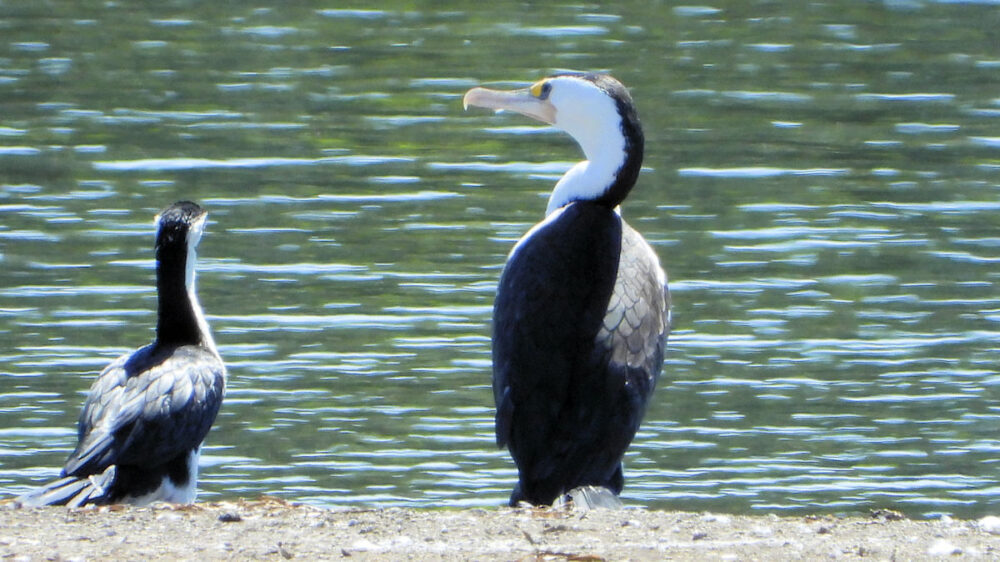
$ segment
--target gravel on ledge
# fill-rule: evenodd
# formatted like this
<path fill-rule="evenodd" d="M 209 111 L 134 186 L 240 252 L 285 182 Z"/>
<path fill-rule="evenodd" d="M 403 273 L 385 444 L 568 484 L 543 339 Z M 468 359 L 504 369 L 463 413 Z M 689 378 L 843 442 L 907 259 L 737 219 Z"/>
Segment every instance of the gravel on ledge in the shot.
<path fill-rule="evenodd" d="M 114 506 L 74 509 L 61 507 L 19 508 L 10 500 L 0 503 L 0 557 L 4 560 L 78 560 L 101 559 L 154 560 L 282 560 L 286 559 L 483 560 L 784 560 L 853 559 L 880 560 L 1000 559 L 1000 518 L 989 516 L 974 522 L 950 518 L 913 521 L 885 509 L 865 517 L 738 515 L 653 511 L 641 509 L 577 511 L 562 509 L 455 509 L 359 508 L 325 509 L 269 498 L 179 506 L 160 504 L 149 507 Z"/>

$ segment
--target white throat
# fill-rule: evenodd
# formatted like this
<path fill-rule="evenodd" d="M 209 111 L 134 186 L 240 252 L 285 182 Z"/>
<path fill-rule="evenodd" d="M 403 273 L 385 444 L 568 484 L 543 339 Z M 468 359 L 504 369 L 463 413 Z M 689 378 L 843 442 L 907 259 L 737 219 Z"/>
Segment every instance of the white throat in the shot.
<path fill-rule="evenodd" d="M 550 196 L 546 211 L 546 216 L 569 203 L 578 200 L 593 200 L 598 198 L 611 186 L 623 164 L 625 159 L 624 137 L 620 137 L 620 147 L 607 147 L 594 159 L 585 160 L 574 165 L 557 183 Z"/>

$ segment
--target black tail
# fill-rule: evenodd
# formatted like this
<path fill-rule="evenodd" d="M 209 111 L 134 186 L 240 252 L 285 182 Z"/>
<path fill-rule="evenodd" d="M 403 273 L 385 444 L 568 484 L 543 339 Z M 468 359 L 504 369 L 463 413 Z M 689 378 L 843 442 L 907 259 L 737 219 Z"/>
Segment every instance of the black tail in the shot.
<path fill-rule="evenodd" d="M 18 498 L 17 502 L 24 507 L 34 507 L 56 505 L 65 505 L 71 507 L 78 507 L 90 504 L 99 504 L 108 503 L 108 498 L 116 473 L 116 468 L 113 464 L 102 473 L 85 477 L 68 476 L 47 484 L 38 489 Z"/>

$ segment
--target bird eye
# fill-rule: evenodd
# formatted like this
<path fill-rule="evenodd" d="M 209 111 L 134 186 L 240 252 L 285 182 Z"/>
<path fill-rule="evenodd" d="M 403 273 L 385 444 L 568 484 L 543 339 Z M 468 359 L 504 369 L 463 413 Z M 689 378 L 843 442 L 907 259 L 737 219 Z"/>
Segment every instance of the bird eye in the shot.
<path fill-rule="evenodd" d="M 542 100 L 546 99 L 549 95 L 551 91 L 552 87 L 551 83 L 548 80 L 537 82 L 531 86 L 530 91 L 532 95 Z"/>

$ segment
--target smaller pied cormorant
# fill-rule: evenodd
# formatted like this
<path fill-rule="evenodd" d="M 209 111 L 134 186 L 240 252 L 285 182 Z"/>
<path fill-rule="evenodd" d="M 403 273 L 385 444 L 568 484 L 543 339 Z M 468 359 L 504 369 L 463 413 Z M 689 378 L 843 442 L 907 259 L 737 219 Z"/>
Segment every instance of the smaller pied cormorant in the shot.
<path fill-rule="evenodd" d="M 196 248 L 205 227 L 207 212 L 195 203 L 184 201 L 169 206 L 158 215 L 155 247 L 158 317 L 154 342 L 134 352 L 120 357 L 103 370 L 91 387 L 79 419 L 78 444 L 64 466 L 60 478 L 18 499 L 23 506 L 129 503 L 142 505 L 157 501 L 192 503 L 195 497 L 200 447 L 221 406 L 227 373 L 214 342 L 195 293 Z"/>
<path fill-rule="evenodd" d="M 508 448 L 518 468 L 518 480 L 509 504 L 550 505 L 575 489 L 605 489 L 617 496 L 623 487 L 622 459 L 640 424 L 661 369 L 670 321 L 667 279 L 651 246 L 621 218 L 618 207 L 636 183 L 642 163 L 644 138 L 631 96 L 622 84 L 607 75 L 568 73 L 548 77 L 523 90 L 503 91 L 475 87 L 464 96 L 464 105 L 517 112 L 564 130 L 578 142 L 586 157 L 559 179 L 550 196 L 545 219 L 527 232 L 515 245 L 502 272 L 494 304 L 492 350 L 497 444 Z"/>

